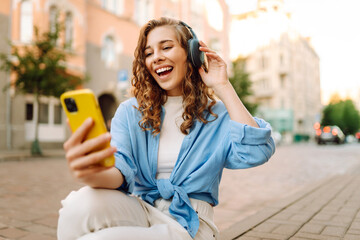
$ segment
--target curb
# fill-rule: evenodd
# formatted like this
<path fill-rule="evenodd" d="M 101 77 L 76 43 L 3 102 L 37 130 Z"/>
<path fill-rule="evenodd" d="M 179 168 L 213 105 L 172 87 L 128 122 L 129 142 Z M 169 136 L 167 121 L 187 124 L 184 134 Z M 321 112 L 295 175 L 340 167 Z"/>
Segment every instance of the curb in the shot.
<path fill-rule="evenodd" d="M 10 152 L 0 152 L 0 162 L 13 161 L 27 161 L 33 159 L 45 159 L 43 160 L 50 158 L 65 158 L 65 154 L 64 150 L 60 149 L 57 149 L 53 150 L 45 150 L 43 151 L 43 155 L 39 156 L 32 156 L 30 152 L 30 150 L 26 151 Z"/>

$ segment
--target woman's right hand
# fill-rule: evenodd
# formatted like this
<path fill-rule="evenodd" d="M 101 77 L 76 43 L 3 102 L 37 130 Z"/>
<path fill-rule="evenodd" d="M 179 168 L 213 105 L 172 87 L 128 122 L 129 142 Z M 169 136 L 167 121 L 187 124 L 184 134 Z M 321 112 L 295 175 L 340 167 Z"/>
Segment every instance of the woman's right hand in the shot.
<path fill-rule="evenodd" d="M 85 140 L 86 136 L 92 127 L 94 122 L 91 118 L 87 118 L 84 122 L 76 131 L 72 133 L 71 137 L 65 142 L 63 146 L 66 154 L 66 157 L 70 171 L 73 177 L 79 181 L 84 183 L 88 185 L 92 185 L 96 180 L 96 176 L 100 173 L 114 167 L 105 167 L 99 164 L 100 161 L 112 155 L 116 152 L 116 148 L 114 147 L 107 148 L 99 151 L 93 151 L 105 143 L 110 141 L 111 137 L 110 133 L 105 133 L 95 138 Z"/>

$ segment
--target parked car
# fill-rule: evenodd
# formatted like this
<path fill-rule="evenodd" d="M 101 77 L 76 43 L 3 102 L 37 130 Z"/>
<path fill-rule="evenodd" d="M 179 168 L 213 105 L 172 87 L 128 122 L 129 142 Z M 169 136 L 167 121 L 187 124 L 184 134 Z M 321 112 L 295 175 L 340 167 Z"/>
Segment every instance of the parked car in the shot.
<path fill-rule="evenodd" d="M 354 135 L 347 135 L 345 138 L 345 142 L 348 143 L 353 143 L 357 141 L 357 140 Z"/>
<path fill-rule="evenodd" d="M 280 145 L 282 138 L 282 136 L 280 132 L 274 131 L 272 133 L 272 137 L 274 141 L 276 146 L 279 145 Z"/>
<path fill-rule="evenodd" d="M 338 126 L 325 126 L 316 130 L 316 136 L 315 138 L 318 144 L 334 143 L 339 144 L 344 143 L 345 139 L 345 135 L 344 134 Z"/>
<path fill-rule="evenodd" d="M 360 141 L 360 131 L 356 133 L 355 136 L 359 143 Z"/>

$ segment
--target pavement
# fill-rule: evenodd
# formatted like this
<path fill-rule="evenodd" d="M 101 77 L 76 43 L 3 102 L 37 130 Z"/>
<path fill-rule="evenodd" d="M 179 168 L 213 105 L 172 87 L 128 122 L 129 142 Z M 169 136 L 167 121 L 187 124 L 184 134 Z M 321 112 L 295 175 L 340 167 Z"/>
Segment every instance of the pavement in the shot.
<path fill-rule="evenodd" d="M 289 239 L 294 240 L 316 239 L 323 240 L 360 240 L 360 169 L 355 169 L 349 173 L 335 176 L 307 186 L 295 194 L 287 198 L 270 205 L 253 215 L 241 221 L 236 223 L 221 233 L 221 240 L 239 239 L 246 240 L 274 239 L 279 240 Z"/>
<path fill-rule="evenodd" d="M 67 168 L 64 151 L 60 150 L 44 150 L 44 157 L 29 158 L 30 155 L 29 150 L 23 151 L 0 151 L 0 240 L 56 240 L 56 232 L 58 215 L 58 211 L 61 206 L 60 201 L 66 197 L 71 191 L 79 188 L 82 186 L 73 180 Z"/>
<path fill-rule="evenodd" d="M 354 169 L 346 174 L 337 175 L 306 186 L 301 190 L 290 196 L 265 207 L 257 213 L 238 222 L 221 232 L 220 240 L 241 239 L 245 240 L 276 239 L 308 240 L 312 239 L 337 240 L 343 239 L 347 240 L 360 239 L 360 169 Z M 12 239 L 17 240 L 56 240 L 57 212 L 60 207 L 60 201 L 72 190 L 78 189 L 81 185 L 74 182 L 69 174 L 65 174 L 66 164 L 63 150 L 44 150 L 45 158 L 33 158 L 29 160 L 29 151 L 0 151 L 0 240 Z M 32 181 L 34 173 L 38 176 L 36 181 Z M 52 181 L 48 180 L 50 175 Z"/>

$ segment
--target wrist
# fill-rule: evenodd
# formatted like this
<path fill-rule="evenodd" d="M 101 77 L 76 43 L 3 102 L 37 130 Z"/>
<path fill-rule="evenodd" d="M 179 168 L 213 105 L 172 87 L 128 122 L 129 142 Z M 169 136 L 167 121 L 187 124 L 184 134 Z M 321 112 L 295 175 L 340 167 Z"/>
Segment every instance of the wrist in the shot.
<path fill-rule="evenodd" d="M 217 85 L 212 88 L 216 96 L 220 98 L 221 100 L 222 98 L 222 97 L 227 95 L 229 92 L 233 90 L 233 86 L 231 85 L 230 81 L 226 81 L 226 82 Z"/>

